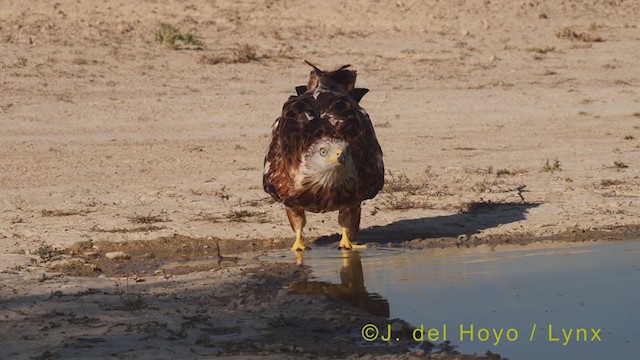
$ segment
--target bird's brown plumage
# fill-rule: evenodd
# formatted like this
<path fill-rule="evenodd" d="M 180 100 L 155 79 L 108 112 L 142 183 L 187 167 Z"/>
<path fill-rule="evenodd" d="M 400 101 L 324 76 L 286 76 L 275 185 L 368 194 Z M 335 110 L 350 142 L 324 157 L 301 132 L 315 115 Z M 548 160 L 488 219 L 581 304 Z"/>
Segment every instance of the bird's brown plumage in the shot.
<path fill-rule="evenodd" d="M 358 224 L 360 215 L 359 206 L 362 201 L 374 197 L 382 187 L 384 182 L 384 167 L 382 159 L 382 151 L 376 137 L 374 129 L 367 113 L 358 103 L 368 90 L 355 87 L 356 73 L 346 65 L 328 73 L 310 64 L 313 68 L 307 85 L 295 88 L 298 95 L 291 96 L 285 103 L 281 114 L 273 124 L 271 142 L 265 157 L 263 182 L 264 188 L 276 201 L 283 202 L 291 219 L 294 212 L 299 217 L 304 217 L 304 211 L 323 212 L 353 208 L 353 215 L 357 210 Z M 347 141 L 354 164 L 356 177 L 334 185 L 326 184 L 311 177 L 301 178 L 300 173 L 303 161 L 313 144 L 323 140 Z M 292 226 L 297 232 L 293 219 Z"/>

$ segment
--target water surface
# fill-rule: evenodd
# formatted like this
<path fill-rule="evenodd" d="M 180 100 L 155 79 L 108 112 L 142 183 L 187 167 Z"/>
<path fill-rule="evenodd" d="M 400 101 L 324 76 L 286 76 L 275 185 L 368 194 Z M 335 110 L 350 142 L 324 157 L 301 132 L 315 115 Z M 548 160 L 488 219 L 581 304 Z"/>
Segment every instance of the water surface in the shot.
<path fill-rule="evenodd" d="M 377 248 L 343 253 L 334 248 L 317 247 L 305 254 L 304 263 L 311 266 L 314 278 L 291 285 L 292 289 L 304 293 L 321 293 L 344 300 L 378 315 L 403 319 L 416 326 L 424 325 L 425 330 L 437 328 L 443 341 L 443 325 L 447 326 L 447 339 L 463 353 L 483 353 L 489 350 L 513 359 L 570 358 L 582 359 L 621 358 L 637 358 L 640 351 L 640 317 L 637 312 L 640 301 L 640 242 L 604 242 L 599 243 L 540 243 L 524 246 L 479 247 L 466 249 L 434 249 L 414 250 Z M 284 254 L 271 254 L 272 259 Z M 503 330 L 499 343 L 496 337 Z"/>

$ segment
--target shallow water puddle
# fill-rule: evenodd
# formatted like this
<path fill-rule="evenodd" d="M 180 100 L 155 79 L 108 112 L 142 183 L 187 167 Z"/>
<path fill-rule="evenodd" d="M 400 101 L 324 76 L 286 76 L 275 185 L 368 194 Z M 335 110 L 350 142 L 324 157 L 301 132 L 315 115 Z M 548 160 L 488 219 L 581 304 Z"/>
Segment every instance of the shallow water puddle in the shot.
<path fill-rule="evenodd" d="M 462 353 L 483 353 L 488 350 L 513 359 L 569 358 L 596 359 L 614 356 L 618 358 L 635 358 L 640 350 L 640 317 L 637 309 L 640 302 L 640 242 L 603 242 L 599 243 L 539 243 L 526 246 L 500 246 L 494 249 L 488 247 L 414 250 L 374 248 L 358 252 L 341 252 L 334 248 L 317 247 L 305 254 L 303 261 L 312 268 L 314 278 L 301 280 L 290 285 L 293 292 L 325 295 L 344 300 L 378 315 L 403 319 L 418 327 L 424 324 L 424 339 L 436 343 L 448 340 Z M 268 259 L 295 258 L 291 253 L 269 253 Z M 388 335 L 388 329 L 379 329 L 378 342 Z M 413 334 L 419 339 L 421 334 L 419 330 Z"/>

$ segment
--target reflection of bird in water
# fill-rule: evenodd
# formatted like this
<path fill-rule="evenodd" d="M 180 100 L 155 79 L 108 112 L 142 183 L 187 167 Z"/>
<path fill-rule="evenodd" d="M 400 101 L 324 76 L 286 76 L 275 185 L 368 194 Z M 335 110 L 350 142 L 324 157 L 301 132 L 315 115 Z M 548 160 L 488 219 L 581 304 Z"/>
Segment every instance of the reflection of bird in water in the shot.
<path fill-rule="evenodd" d="M 311 295 L 324 294 L 330 298 L 343 300 L 353 305 L 361 308 L 375 315 L 380 316 L 389 317 L 390 313 L 388 301 L 378 294 L 367 292 L 364 283 L 364 277 L 360 254 L 356 251 L 342 251 L 343 265 L 340 271 L 341 284 L 336 284 L 327 282 L 315 281 L 310 281 L 307 279 L 302 279 L 289 284 L 289 289 L 293 292 L 299 294 Z"/>

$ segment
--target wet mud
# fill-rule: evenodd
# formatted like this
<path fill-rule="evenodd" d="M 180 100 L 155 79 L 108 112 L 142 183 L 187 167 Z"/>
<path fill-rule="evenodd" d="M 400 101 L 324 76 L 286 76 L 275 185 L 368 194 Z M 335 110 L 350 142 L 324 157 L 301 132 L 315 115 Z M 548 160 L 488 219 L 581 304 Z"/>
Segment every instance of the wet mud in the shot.
<path fill-rule="evenodd" d="M 406 341 L 384 345 L 365 342 L 359 331 L 366 323 L 376 324 L 382 328 L 390 324 L 401 333 L 409 334 L 415 327 L 401 319 L 390 319 L 390 304 L 386 298 L 368 288 L 361 259 L 383 250 L 383 242 L 369 239 L 370 249 L 363 252 L 342 252 L 324 244 L 322 238 L 311 244 L 317 251 L 329 251 L 338 265 L 332 271 L 340 281 L 319 280 L 307 265 L 314 252 L 312 248 L 304 257 L 286 251 L 288 243 L 285 239 L 242 241 L 209 238 L 194 238 L 176 235 L 152 240 L 113 242 L 80 242 L 66 249 L 42 248 L 37 251 L 38 265 L 20 270 L 25 276 L 25 285 L 49 289 L 27 301 L 37 301 L 38 316 L 31 316 L 28 311 L 18 309 L 26 299 L 17 299 L 4 306 L 15 314 L 6 317 L 19 335 L 29 331 L 29 325 L 47 319 L 53 324 L 42 336 L 63 325 L 71 335 L 85 326 L 78 318 L 92 318 L 94 312 L 85 300 L 110 310 L 124 312 L 117 323 L 100 317 L 99 328 L 109 329 L 133 315 L 164 319 L 153 332 L 157 332 L 158 348 L 165 346 L 162 342 L 184 337 L 202 354 L 249 354 L 301 356 L 350 356 L 387 355 L 397 358 L 437 355 L 442 358 L 463 358 L 456 350 L 455 344 Z M 463 238 L 448 238 L 390 243 L 391 247 L 401 253 L 410 248 L 455 248 L 502 244 L 524 244 L 547 239 L 531 238 L 524 235 L 507 239 L 485 238 L 481 234 Z M 583 242 L 599 237 L 606 240 L 630 239 L 637 234 L 637 227 L 570 231 L 551 240 Z M 148 336 L 149 324 L 139 323 L 137 328 L 123 327 L 142 339 Z M 83 343 L 56 350 L 42 350 L 41 355 L 53 354 L 68 355 Z M 90 345 L 98 349 L 117 346 L 109 340 Z M 218 329 L 214 324 L 228 320 L 232 325 Z M 3 292 L 21 293 L 17 286 L 11 289 L 4 287 Z M 500 358 L 491 353 L 478 358 Z M 183 324 L 176 328 L 164 324 L 177 323 Z M 337 345 L 328 349 L 321 342 Z M 137 346 L 133 346 L 130 355 L 136 353 Z M 219 314 L 225 314 L 225 319 L 220 321 Z M 58 309 L 66 307 L 70 310 L 65 312 Z M 63 334 L 55 333 L 69 341 Z"/>

